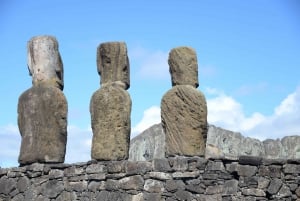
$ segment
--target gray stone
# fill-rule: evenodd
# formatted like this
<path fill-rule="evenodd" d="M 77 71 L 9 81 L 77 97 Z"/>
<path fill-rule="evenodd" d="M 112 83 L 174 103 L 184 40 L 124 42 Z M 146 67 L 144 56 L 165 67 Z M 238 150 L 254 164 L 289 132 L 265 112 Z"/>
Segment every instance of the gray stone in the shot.
<path fill-rule="evenodd" d="M 286 164 L 284 167 L 284 171 L 285 173 L 296 174 L 300 174 L 300 163 L 299 165 L 297 164 Z"/>
<path fill-rule="evenodd" d="M 130 127 L 131 100 L 128 92 L 123 89 L 119 87 L 115 87 L 111 85 L 107 85 L 101 88 L 93 94 L 90 105 L 90 110 L 91 114 L 93 135 L 92 144 L 92 159 L 101 160 L 119 160 L 128 159 L 129 153 Z"/>
<path fill-rule="evenodd" d="M 239 183 L 238 181 L 233 179 L 234 180 L 231 180 L 225 181 L 224 186 L 222 187 L 224 187 L 223 191 L 223 195 L 235 195 L 237 193 L 238 189 L 238 183 Z"/>
<path fill-rule="evenodd" d="M 298 197 L 300 198 L 300 185 L 296 190 L 295 192 Z"/>
<path fill-rule="evenodd" d="M 199 195 L 198 199 L 196 200 L 201 201 L 222 201 L 222 197 L 221 194 L 218 194 L 214 195 Z"/>
<path fill-rule="evenodd" d="M 267 190 L 268 193 L 272 195 L 276 194 L 278 192 L 282 185 L 282 181 L 280 179 L 274 178 L 276 179 L 272 179 Z"/>
<path fill-rule="evenodd" d="M 172 169 L 176 171 L 179 171 L 183 172 L 187 170 L 188 168 L 188 159 L 186 157 L 179 156 L 169 159 L 170 162 L 172 166 Z"/>
<path fill-rule="evenodd" d="M 244 165 L 238 165 L 237 170 L 239 176 L 251 177 L 251 176 L 255 175 L 257 171 L 257 167 L 256 166 Z"/>
<path fill-rule="evenodd" d="M 49 181 L 45 183 L 41 186 L 42 188 L 42 195 L 49 198 L 56 198 L 64 189 L 64 183 L 62 181 L 54 180 L 49 180 Z"/>
<path fill-rule="evenodd" d="M 0 178 L 0 194 L 2 193 L 6 195 L 7 195 L 16 188 L 16 182 L 15 180 L 11 178 L 6 178 L 8 177 L 4 176 Z"/>
<path fill-rule="evenodd" d="M 264 197 L 266 196 L 265 192 L 263 190 L 254 188 L 249 188 L 251 189 L 242 189 L 242 193 L 245 195 L 249 196 Z"/>
<path fill-rule="evenodd" d="M 246 165 L 251 165 L 258 166 L 262 164 L 262 157 L 252 156 L 247 155 L 243 155 L 239 157 L 239 164 Z"/>
<path fill-rule="evenodd" d="M 297 135 L 293 136 L 287 136 L 283 138 L 282 139 L 281 141 L 283 148 L 286 152 L 286 158 L 291 159 L 299 159 L 300 157 L 300 135 Z"/>
<path fill-rule="evenodd" d="M 10 200 L 13 201 L 24 201 L 24 196 L 21 194 L 19 194 L 14 197 L 12 197 L 14 198 Z M 1 198 L 0 199 L 2 201 Z"/>
<path fill-rule="evenodd" d="M 280 198 L 291 197 L 292 195 L 292 194 L 288 186 L 286 185 L 282 185 L 282 186 L 276 196 L 276 198 Z"/>
<path fill-rule="evenodd" d="M 168 159 L 164 158 L 160 158 L 162 159 L 154 159 L 152 163 L 153 165 L 153 169 L 154 171 L 167 172 L 171 170 L 171 169 Z"/>
<path fill-rule="evenodd" d="M 92 164 L 88 166 L 87 165 L 86 172 L 86 173 L 90 174 L 97 173 L 102 173 L 106 172 L 106 167 L 103 165 L 98 163 L 96 164 Z"/>
<path fill-rule="evenodd" d="M 206 168 L 207 171 L 225 171 L 225 168 L 222 161 L 209 161 Z"/>
<path fill-rule="evenodd" d="M 190 85 L 196 88 L 197 88 L 199 84 L 198 79 L 198 69 L 197 56 L 195 50 L 189 47 L 179 47 L 172 49 L 169 54 L 169 58 L 168 61 L 170 69 L 170 71 L 172 79 L 172 86 L 181 85 Z"/>
<path fill-rule="evenodd" d="M 118 173 L 125 172 L 125 167 L 126 161 L 111 161 L 111 162 L 107 164 L 107 169 L 108 173 Z"/>
<path fill-rule="evenodd" d="M 167 180 L 166 183 L 166 187 L 167 191 L 171 192 L 175 192 L 178 188 L 178 185 L 176 181 L 174 180 Z"/>
<path fill-rule="evenodd" d="M 192 196 L 193 195 L 189 192 L 184 190 L 177 190 L 179 191 L 175 192 L 175 196 L 177 199 L 178 200 L 191 200 Z"/>
<path fill-rule="evenodd" d="M 87 181 L 76 181 L 74 182 L 68 182 L 67 187 L 68 191 L 69 189 L 71 193 L 73 191 L 79 192 L 83 192 L 86 188 L 87 190 L 88 185 Z"/>
<path fill-rule="evenodd" d="M 208 186 L 206 189 L 206 194 L 210 195 L 215 194 L 222 194 L 224 191 L 224 186 L 222 185 L 218 185 L 214 186 Z"/>
<path fill-rule="evenodd" d="M 58 88 L 63 89 L 64 84 L 63 79 L 63 66 L 60 54 L 58 48 L 58 43 L 55 37 L 51 36 L 38 36 L 31 38 L 27 45 L 27 58 L 28 68 L 33 81 L 32 82 L 35 87 L 42 84 L 54 86 Z"/>
<path fill-rule="evenodd" d="M 247 138 L 243 137 L 240 133 L 230 131 L 210 125 L 208 131 L 208 136 L 207 140 L 205 158 L 222 158 L 233 159 L 235 160 L 239 158 L 239 156 L 245 155 L 256 156 L 264 156 L 265 154 L 264 148 L 262 142 L 256 139 L 247 137 Z"/>
<path fill-rule="evenodd" d="M 207 110 L 206 101 L 204 95 L 199 91 L 193 87 L 189 85 L 176 85 L 164 95 L 161 102 L 161 108 L 162 126 L 164 130 L 165 134 L 166 147 L 166 156 L 182 155 L 191 156 L 204 156 L 207 133 Z"/>
<path fill-rule="evenodd" d="M 280 178 L 281 176 L 281 169 L 282 167 L 278 165 L 272 165 L 268 166 L 260 166 L 259 168 L 259 172 L 258 170 L 259 175 L 264 176 L 268 176 L 274 178 Z"/>
<path fill-rule="evenodd" d="M 150 162 L 144 161 L 140 161 L 136 162 L 128 161 L 125 166 L 125 170 L 127 175 L 144 174 L 147 172 L 148 172 L 152 170 L 152 163 Z"/>
<path fill-rule="evenodd" d="M 270 180 L 266 178 L 262 177 L 258 177 L 258 186 L 256 186 L 260 189 L 265 189 L 269 186 Z"/>
<path fill-rule="evenodd" d="M 144 190 L 151 193 L 162 193 L 164 190 L 164 186 L 163 182 L 156 180 L 151 179 L 147 179 L 145 182 L 144 186 Z"/>
<path fill-rule="evenodd" d="M 107 42 L 99 45 L 97 49 L 97 67 L 99 75 L 101 75 L 101 84 L 102 86 L 108 84 L 118 83 L 122 84 L 124 89 L 128 89 L 130 86 L 130 67 L 129 60 L 127 54 L 127 48 L 125 43 L 123 42 Z"/>
<path fill-rule="evenodd" d="M 52 169 L 54 170 L 50 170 L 49 174 L 49 178 L 52 179 L 56 179 L 65 177 L 64 176 L 64 171 L 62 170 Z"/>
<path fill-rule="evenodd" d="M 268 140 L 264 140 L 263 143 L 265 150 L 265 158 L 271 158 L 269 159 L 280 158 L 285 158 L 286 156 L 285 150 L 284 150 L 280 140 L 278 139 L 275 140 L 271 139 L 266 139 Z"/>
<path fill-rule="evenodd" d="M 199 176 L 200 174 L 200 172 L 198 171 L 194 171 L 192 172 L 176 172 L 172 173 L 172 177 L 176 179 L 181 178 L 195 178 Z"/>
<path fill-rule="evenodd" d="M 91 181 L 88 185 L 88 189 L 94 192 L 96 192 L 98 189 L 99 191 L 99 189 L 101 185 L 101 183 L 97 181 Z"/>
<path fill-rule="evenodd" d="M 150 179 L 151 178 L 162 180 L 167 180 L 172 179 L 171 173 L 157 172 L 149 172 Z"/>
<path fill-rule="evenodd" d="M 22 193 L 23 192 L 28 188 L 30 184 L 30 180 L 26 177 L 22 177 L 18 180 L 17 185 L 17 189 L 20 190 L 18 191 Z"/>
<path fill-rule="evenodd" d="M 125 190 L 139 190 L 143 189 L 144 184 L 144 180 L 142 176 L 138 175 L 133 176 L 127 177 L 126 177 L 122 179 L 119 180 L 120 189 L 121 188 Z"/>
<path fill-rule="evenodd" d="M 129 160 L 136 161 L 142 161 L 160 158 L 164 158 L 165 154 L 165 134 L 163 133 L 163 129 L 161 125 L 162 124 L 155 124 L 147 129 L 137 136 L 135 138 L 131 139 L 130 143 Z"/>

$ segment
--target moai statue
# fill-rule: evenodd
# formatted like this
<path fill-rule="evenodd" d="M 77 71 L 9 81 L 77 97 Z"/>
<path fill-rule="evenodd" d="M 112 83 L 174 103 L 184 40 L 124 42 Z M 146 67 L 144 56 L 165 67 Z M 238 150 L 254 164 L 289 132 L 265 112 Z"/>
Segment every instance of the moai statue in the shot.
<path fill-rule="evenodd" d="M 92 159 L 99 160 L 119 160 L 128 159 L 129 153 L 129 147 L 131 124 L 130 116 L 131 114 L 131 99 L 129 94 L 126 90 L 130 87 L 129 68 L 130 68 L 129 63 L 126 44 L 122 42 L 107 42 L 99 45 L 97 49 L 97 66 L 98 72 L 101 77 L 101 88 L 94 93 L 91 99 L 90 105 L 91 121 L 93 134 L 91 155 Z"/>
<path fill-rule="evenodd" d="M 19 160 L 20 165 L 37 162 L 52 163 L 63 163 L 65 158 L 65 154 L 67 138 L 67 101 L 62 91 L 64 86 L 63 77 L 63 64 L 59 53 L 57 40 L 51 36 L 38 36 L 32 38 L 27 45 L 28 53 L 27 55 L 29 72 L 32 77 L 32 82 L 33 86 L 22 94 L 19 98 L 18 107 L 18 125 L 22 139 Z"/>
<path fill-rule="evenodd" d="M 196 89 L 199 85 L 198 80 L 198 70 L 197 57 L 195 52 L 192 48 L 186 47 L 179 47 L 171 50 L 169 54 L 169 60 L 168 60 L 173 87 L 163 96 L 161 103 L 161 111 L 162 125 L 165 133 L 166 147 L 166 156 L 184 155 L 189 156 L 205 156 L 205 147 L 207 135 L 207 107 L 205 97 L 200 91 Z"/>

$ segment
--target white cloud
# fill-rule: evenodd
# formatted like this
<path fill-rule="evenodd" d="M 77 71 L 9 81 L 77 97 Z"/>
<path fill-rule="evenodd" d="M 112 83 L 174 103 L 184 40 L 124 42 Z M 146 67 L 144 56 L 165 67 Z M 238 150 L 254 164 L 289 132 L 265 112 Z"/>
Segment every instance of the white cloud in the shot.
<path fill-rule="evenodd" d="M 169 78 L 170 76 L 169 72 L 168 59 L 168 53 L 160 50 L 153 51 L 147 50 L 141 47 L 135 47 L 135 48 L 131 50 L 130 49 L 128 53 L 131 59 L 131 61 L 134 61 L 136 66 L 138 67 L 137 72 L 136 70 L 138 76 L 142 78 L 158 79 L 162 79 Z"/>
<path fill-rule="evenodd" d="M 90 128 L 89 127 L 86 129 L 82 129 L 74 125 L 70 125 L 72 126 L 68 126 L 68 140 L 67 145 L 65 162 L 68 163 L 83 162 L 91 160 L 90 154 L 91 152 L 92 132 Z"/>
<path fill-rule="evenodd" d="M 217 90 L 213 89 L 208 89 L 208 93 L 216 95 L 216 97 L 207 100 L 208 108 L 208 121 L 212 124 L 231 130 L 240 132 L 246 136 L 255 137 L 260 139 L 273 138 L 281 138 L 288 135 L 300 135 L 300 103 L 300 87 L 298 87 L 295 92 L 287 96 L 274 110 L 273 114 L 269 116 L 266 116 L 258 112 L 254 112 L 251 116 L 246 116 L 243 110 L 242 105 L 235 100 L 231 97 Z"/>
<path fill-rule="evenodd" d="M 160 107 L 158 106 L 153 106 L 145 110 L 141 121 L 135 126 L 132 128 L 132 132 L 131 137 L 134 137 L 142 132 L 148 128 L 153 125 L 161 122 L 160 111 Z"/>

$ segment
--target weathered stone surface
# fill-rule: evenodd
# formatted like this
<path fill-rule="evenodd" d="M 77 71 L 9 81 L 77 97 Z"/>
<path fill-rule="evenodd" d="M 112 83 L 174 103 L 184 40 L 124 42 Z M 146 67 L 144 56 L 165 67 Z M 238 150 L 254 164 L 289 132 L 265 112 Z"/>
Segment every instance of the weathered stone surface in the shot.
<path fill-rule="evenodd" d="M 158 158 L 163 158 L 165 155 L 165 137 L 161 124 L 155 124 L 131 140 L 130 143 L 129 160 L 136 161 L 141 161 L 153 159 Z"/>
<path fill-rule="evenodd" d="M 153 163 L 144 161 L 134 162 L 128 161 L 125 166 L 125 170 L 127 175 L 144 174 L 149 171 L 152 170 L 152 164 Z"/>
<path fill-rule="evenodd" d="M 247 195 L 259 197 L 265 197 L 266 195 L 264 191 L 260 189 L 251 188 L 249 189 L 243 189 L 242 192 L 244 195 Z"/>
<path fill-rule="evenodd" d="M 55 180 L 51 180 L 47 182 L 42 185 L 42 193 L 43 195 L 48 197 L 51 198 L 56 198 L 64 189 L 64 183 L 61 181 Z"/>
<path fill-rule="evenodd" d="M 27 45 L 27 56 L 28 68 L 33 81 L 32 82 L 34 86 L 42 85 L 53 86 L 58 88 L 63 89 L 64 84 L 63 79 L 63 65 L 60 54 L 58 48 L 58 43 L 55 37 L 51 36 L 36 36 L 29 41 Z"/>
<path fill-rule="evenodd" d="M 276 194 L 278 192 L 282 185 L 282 181 L 279 179 L 276 178 L 272 180 L 271 181 L 267 190 L 268 193 L 272 195 Z"/>
<path fill-rule="evenodd" d="M 207 133 L 207 109 L 205 97 L 201 92 L 196 89 L 198 86 L 198 67 L 196 53 L 192 48 L 186 47 L 179 47 L 171 50 L 169 56 L 169 64 L 173 88 L 164 95 L 161 102 L 161 115 L 162 125 L 165 135 L 165 152 L 166 156 L 183 155 L 193 156 L 197 155 L 202 156 L 205 154 L 205 148 Z"/>
<path fill-rule="evenodd" d="M 249 138 L 245 139 L 240 133 L 234 132 L 217 127 L 213 125 L 209 125 L 205 154 L 205 158 L 224 158 L 232 160 L 240 160 L 241 164 L 249 163 L 249 165 L 254 165 L 259 163 L 263 163 L 267 165 L 271 164 L 282 164 L 286 162 L 282 159 L 296 159 L 297 147 L 297 143 L 286 143 L 282 144 L 281 141 L 275 140 L 266 140 L 260 143 L 257 139 Z M 135 161 L 144 160 L 149 160 L 155 158 L 163 158 L 164 154 L 155 154 L 158 153 L 164 153 L 165 147 L 165 134 L 160 124 L 158 124 L 147 129 L 141 134 L 131 140 L 130 154 L 131 153 L 130 159 Z M 300 136 L 288 136 L 285 141 L 297 141 Z M 156 146 L 151 146 L 154 142 Z M 147 157 L 143 157 L 144 153 Z M 286 140 L 290 138 L 292 140 Z"/>
<path fill-rule="evenodd" d="M 197 156 L 204 156 L 205 152 L 205 147 L 207 132 L 207 110 L 206 101 L 204 95 L 199 91 L 193 87 L 188 85 L 176 85 L 163 96 L 161 104 L 161 108 L 162 126 L 164 128 L 166 145 L 165 151 L 167 156 L 182 155 Z"/>
<path fill-rule="evenodd" d="M 198 81 L 198 68 L 197 57 L 196 53 L 192 48 L 188 47 L 179 47 L 172 49 L 169 54 L 169 58 L 168 61 L 170 69 L 170 71 L 172 79 L 172 86 L 181 85 L 190 85 L 197 88 L 199 84 Z"/>
<path fill-rule="evenodd" d="M 162 193 L 164 190 L 164 186 L 163 182 L 156 180 L 151 179 L 147 179 L 145 182 L 144 186 L 144 190 L 151 193 Z"/>
<path fill-rule="evenodd" d="M 167 172 L 171 170 L 171 168 L 169 162 L 166 158 L 161 158 L 157 159 L 154 159 L 152 163 L 153 165 L 153 170 L 156 171 L 165 171 Z"/>
<path fill-rule="evenodd" d="M 108 85 L 103 87 L 96 91 L 92 97 L 90 105 L 91 118 L 92 122 L 93 137 L 92 144 L 92 151 L 91 155 L 92 159 L 101 160 L 117 160 L 128 159 L 129 153 L 129 147 L 131 123 L 130 121 L 131 107 L 131 100 L 128 92 L 119 87 L 115 87 L 111 85 Z"/>
<path fill-rule="evenodd" d="M 218 158 L 239 159 L 237 158 L 242 155 L 261 156 L 265 155 L 263 144 L 259 140 L 251 138 L 247 138 L 243 137 L 240 133 L 230 131 L 223 129 L 210 125 L 208 132 L 208 136 L 206 148 L 206 158 Z"/>
<path fill-rule="evenodd" d="M 125 43 L 123 42 L 106 42 L 108 43 L 103 43 L 98 46 L 97 51 L 97 66 L 99 75 L 101 75 L 101 85 L 116 83 L 122 84 L 124 89 L 128 89 L 130 85 L 130 67 L 129 60 L 127 54 L 127 48 Z"/>
<path fill-rule="evenodd" d="M 18 124 L 22 139 L 19 160 L 19 164 L 26 164 L 36 162 L 64 162 L 67 138 L 67 101 L 60 89 L 50 86 L 34 86 L 26 91 L 20 96 L 18 106 Z"/>
<path fill-rule="evenodd" d="M 58 49 L 58 43 L 54 37 L 50 36 L 38 36 L 32 38 L 27 44 L 28 51 L 27 58 L 29 71 L 32 78 L 33 87 L 24 92 L 19 98 L 18 107 L 18 124 L 22 140 L 19 158 L 19 164 L 26 164 L 36 162 L 64 162 L 67 137 L 67 102 L 62 90 L 64 85 L 63 80 L 63 64 Z"/>
<path fill-rule="evenodd" d="M 286 151 L 285 157 L 285 159 L 287 155 L 289 159 L 299 159 L 300 157 L 300 135 L 294 136 L 287 136 L 283 138 L 282 138 L 281 142 L 285 151 Z"/>
<path fill-rule="evenodd" d="M 143 189 L 144 181 L 143 177 L 139 175 L 134 175 L 136 176 L 132 176 L 124 178 L 120 180 L 119 181 L 120 188 L 127 190 L 138 190 Z"/>
<path fill-rule="evenodd" d="M 156 161 L 167 161 L 170 165 L 168 170 L 153 171 L 153 162 L 130 162 L 129 167 L 127 161 L 95 161 L 78 164 L 66 164 L 63 166 L 37 163 L 20 167 L 0 169 L 0 200 L 98 200 L 126 200 L 130 201 L 153 200 L 189 200 L 193 201 L 200 200 L 219 200 L 228 201 L 232 200 L 236 201 L 241 200 L 258 200 L 262 201 L 273 200 L 297 200 L 300 196 L 300 187 L 299 189 L 300 177 L 297 169 L 298 161 L 287 161 L 282 164 L 245 165 L 241 165 L 238 161 L 234 161 L 217 159 L 206 159 L 198 157 L 186 157 L 180 156 Z M 279 171 L 281 176 L 277 178 L 272 177 L 273 171 Z M 256 170 L 263 167 L 272 167 L 269 169 L 265 169 L 263 174 Z M 109 174 L 108 171 L 110 167 L 115 167 Z M 201 165 L 197 166 L 197 161 L 201 161 Z M 176 157 L 178 165 L 174 166 Z M 35 175 L 39 173 L 35 178 L 28 175 Z M 189 169 L 192 163 L 193 170 Z M 128 175 L 126 171 L 132 172 Z"/>
<path fill-rule="evenodd" d="M 131 100 L 129 94 L 126 90 L 130 87 L 129 74 L 129 61 L 127 55 L 127 48 L 125 43 L 121 42 L 110 42 L 106 43 L 103 43 L 98 46 L 97 53 L 97 66 L 99 75 L 101 75 L 101 88 L 94 93 L 91 99 L 90 105 L 91 121 L 93 133 L 92 148 L 91 155 L 92 159 L 101 160 L 119 160 L 128 159 L 129 155 L 129 146 L 131 123 L 130 119 L 131 109 Z"/>

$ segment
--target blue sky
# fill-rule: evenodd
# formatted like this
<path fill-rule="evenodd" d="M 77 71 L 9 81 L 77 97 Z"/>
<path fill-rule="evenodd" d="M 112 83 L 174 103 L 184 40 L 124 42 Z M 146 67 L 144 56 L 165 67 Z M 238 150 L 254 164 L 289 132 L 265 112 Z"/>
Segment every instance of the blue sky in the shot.
<path fill-rule="evenodd" d="M 27 89 L 31 87 L 31 78 L 28 73 L 26 59 L 26 43 L 32 37 L 38 35 L 54 35 L 59 42 L 59 48 L 64 65 L 65 92 L 68 102 L 68 140 L 66 162 L 76 162 L 89 160 L 91 136 L 89 106 L 91 96 L 100 86 L 100 80 L 96 68 L 96 48 L 101 42 L 114 41 L 124 41 L 127 45 L 130 63 L 131 79 L 130 93 L 132 101 L 132 137 L 151 125 L 160 121 L 159 106 L 163 94 L 172 87 L 167 61 L 169 50 L 178 46 L 189 46 L 195 49 L 198 57 L 200 90 L 205 94 L 208 104 L 208 122 L 227 129 L 240 132 L 245 135 L 261 139 L 270 138 L 281 138 L 286 135 L 300 134 L 300 25 L 300 3 L 296 0 L 285 0 L 218 1 L 214 0 L 206 1 L 169 1 L 98 1 L 94 0 L 88 1 L 34 1 L 0 0 L 0 72 L 0 92 L 2 96 L 0 107 L 0 167 L 16 166 L 20 144 L 20 137 L 17 125 L 17 109 L 18 97 Z"/>

